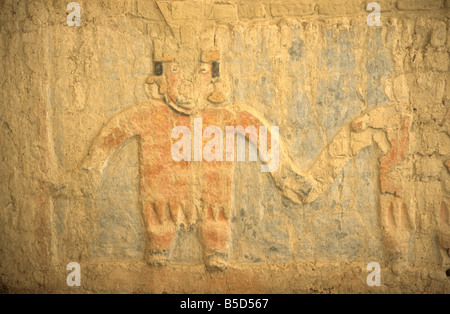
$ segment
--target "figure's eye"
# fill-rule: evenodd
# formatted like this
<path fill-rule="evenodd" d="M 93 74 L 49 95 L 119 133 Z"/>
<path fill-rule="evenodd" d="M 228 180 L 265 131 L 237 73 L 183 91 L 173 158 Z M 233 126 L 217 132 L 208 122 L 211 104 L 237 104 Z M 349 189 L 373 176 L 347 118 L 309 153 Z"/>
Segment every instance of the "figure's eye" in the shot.
<path fill-rule="evenodd" d="M 179 68 L 177 64 L 173 64 L 171 67 L 171 72 L 173 73 L 177 73 L 179 72 Z"/>
<path fill-rule="evenodd" d="M 211 69 L 212 73 L 212 76 L 213 78 L 220 77 L 220 63 L 218 62 L 212 62 L 212 71 Z"/>
<path fill-rule="evenodd" d="M 163 73 L 163 67 L 162 62 L 155 62 L 154 65 L 154 72 L 156 76 L 161 76 Z"/>
<path fill-rule="evenodd" d="M 210 68 L 209 64 L 202 64 L 200 68 L 200 72 L 204 74 L 207 73 L 210 69 Z"/>

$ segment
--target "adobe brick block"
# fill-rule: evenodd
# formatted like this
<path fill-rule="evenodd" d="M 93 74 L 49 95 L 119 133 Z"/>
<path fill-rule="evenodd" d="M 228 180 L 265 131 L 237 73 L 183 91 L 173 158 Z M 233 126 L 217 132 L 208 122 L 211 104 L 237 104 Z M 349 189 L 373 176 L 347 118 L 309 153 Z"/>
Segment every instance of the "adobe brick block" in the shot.
<path fill-rule="evenodd" d="M 325 15 L 341 15 L 354 14 L 362 12 L 366 12 L 365 7 L 359 0 L 341 1 L 318 0 L 317 2 L 319 6 L 319 13 Z"/>
<path fill-rule="evenodd" d="M 273 17 L 292 16 L 308 15 L 314 13 L 314 3 L 286 2 L 281 3 L 277 3 L 271 4 L 270 11 Z"/>
<path fill-rule="evenodd" d="M 444 8 L 444 0 L 398 0 L 397 6 L 399 10 L 434 10 Z"/>
<path fill-rule="evenodd" d="M 238 14 L 240 19 L 247 19 L 262 18 L 266 17 L 266 8 L 264 4 L 260 3 L 251 3 L 247 4 L 243 4 L 239 5 L 238 10 Z"/>
<path fill-rule="evenodd" d="M 238 12 L 237 7 L 236 5 L 228 4 L 215 4 L 214 6 L 213 13 L 214 17 L 217 21 L 226 22 L 233 21 L 238 19 Z"/>
<path fill-rule="evenodd" d="M 378 1 L 372 0 L 366 0 L 364 4 L 364 9 L 367 8 L 367 5 L 372 2 L 377 2 L 380 6 L 381 12 L 391 11 L 395 9 L 396 9 L 397 1 L 398 0 L 376 0 Z"/>

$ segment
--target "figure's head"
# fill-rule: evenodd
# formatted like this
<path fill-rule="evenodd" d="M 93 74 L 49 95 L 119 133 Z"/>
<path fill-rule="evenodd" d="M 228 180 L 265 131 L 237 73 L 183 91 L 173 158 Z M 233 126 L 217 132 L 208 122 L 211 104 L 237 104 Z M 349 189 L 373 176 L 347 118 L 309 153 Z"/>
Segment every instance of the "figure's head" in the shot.
<path fill-rule="evenodd" d="M 189 115 L 200 111 L 205 108 L 208 104 L 219 104 L 225 101 L 226 96 L 220 89 L 220 58 L 220 54 L 218 50 L 210 50 L 201 52 L 198 56 L 192 56 L 187 57 L 185 53 L 181 54 L 182 58 L 166 54 L 159 58 L 154 58 L 153 63 L 153 75 L 147 80 L 147 84 L 153 84 L 157 89 L 156 94 L 161 98 L 176 111 Z"/>
<path fill-rule="evenodd" d="M 151 26 L 149 34 L 152 40 L 154 53 L 153 60 L 153 74 L 147 81 L 146 89 L 150 92 L 151 97 L 161 99 L 176 111 L 189 115 L 199 112 L 209 104 L 219 104 L 225 102 L 226 98 L 228 82 L 221 72 L 221 53 L 227 45 L 224 34 L 228 34 L 228 25 L 219 25 L 211 18 L 214 13 L 214 0 L 194 0 L 190 1 L 155 1 L 167 25 L 157 24 Z"/>

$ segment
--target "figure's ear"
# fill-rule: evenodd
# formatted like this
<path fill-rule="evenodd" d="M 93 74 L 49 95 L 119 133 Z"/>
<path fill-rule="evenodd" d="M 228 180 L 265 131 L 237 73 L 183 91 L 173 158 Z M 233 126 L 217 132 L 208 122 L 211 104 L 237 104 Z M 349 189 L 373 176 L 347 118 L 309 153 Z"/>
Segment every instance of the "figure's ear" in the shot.
<path fill-rule="evenodd" d="M 223 103 L 226 99 L 226 98 L 225 94 L 221 92 L 216 92 L 216 91 L 212 93 L 211 94 L 208 98 L 208 101 L 212 102 L 210 103 L 218 104 Z"/>

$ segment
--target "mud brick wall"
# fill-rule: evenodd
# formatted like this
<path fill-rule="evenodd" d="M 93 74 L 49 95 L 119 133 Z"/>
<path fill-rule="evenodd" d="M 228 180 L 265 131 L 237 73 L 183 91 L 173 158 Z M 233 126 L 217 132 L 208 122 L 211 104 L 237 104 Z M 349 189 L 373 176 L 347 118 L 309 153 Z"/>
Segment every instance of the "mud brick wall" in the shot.
<path fill-rule="evenodd" d="M 0 0 L 0 292 L 56 292 L 217 293 L 380 292 L 450 293 L 450 110 L 449 52 L 450 48 L 450 0 L 380 0 L 381 26 L 367 25 L 367 1 L 304 0 L 157 1 L 131 0 L 78 0 L 81 10 L 80 27 L 67 25 L 67 0 L 22 1 Z M 184 125 L 193 130 L 193 117 L 202 117 L 204 125 L 263 125 L 280 126 L 280 168 L 272 173 L 260 172 L 261 162 L 173 162 L 170 153 L 170 131 L 176 125 Z M 172 80 L 180 73 L 194 73 L 199 66 L 205 66 L 204 76 L 215 61 L 221 76 L 212 78 L 213 85 L 175 85 L 195 81 L 188 75 Z M 190 112 L 178 106 L 170 96 L 174 90 L 209 108 Z M 375 262 L 381 266 L 381 286 L 367 286 L 367 264 Z M 68 263 L 77 261 L 81 268 L 81 286 L 67 286 Z M 159 76 L 155 68 L 161 66 L 165 74 Z M 186 93 L 172 86 L 184 86 Z"/>

